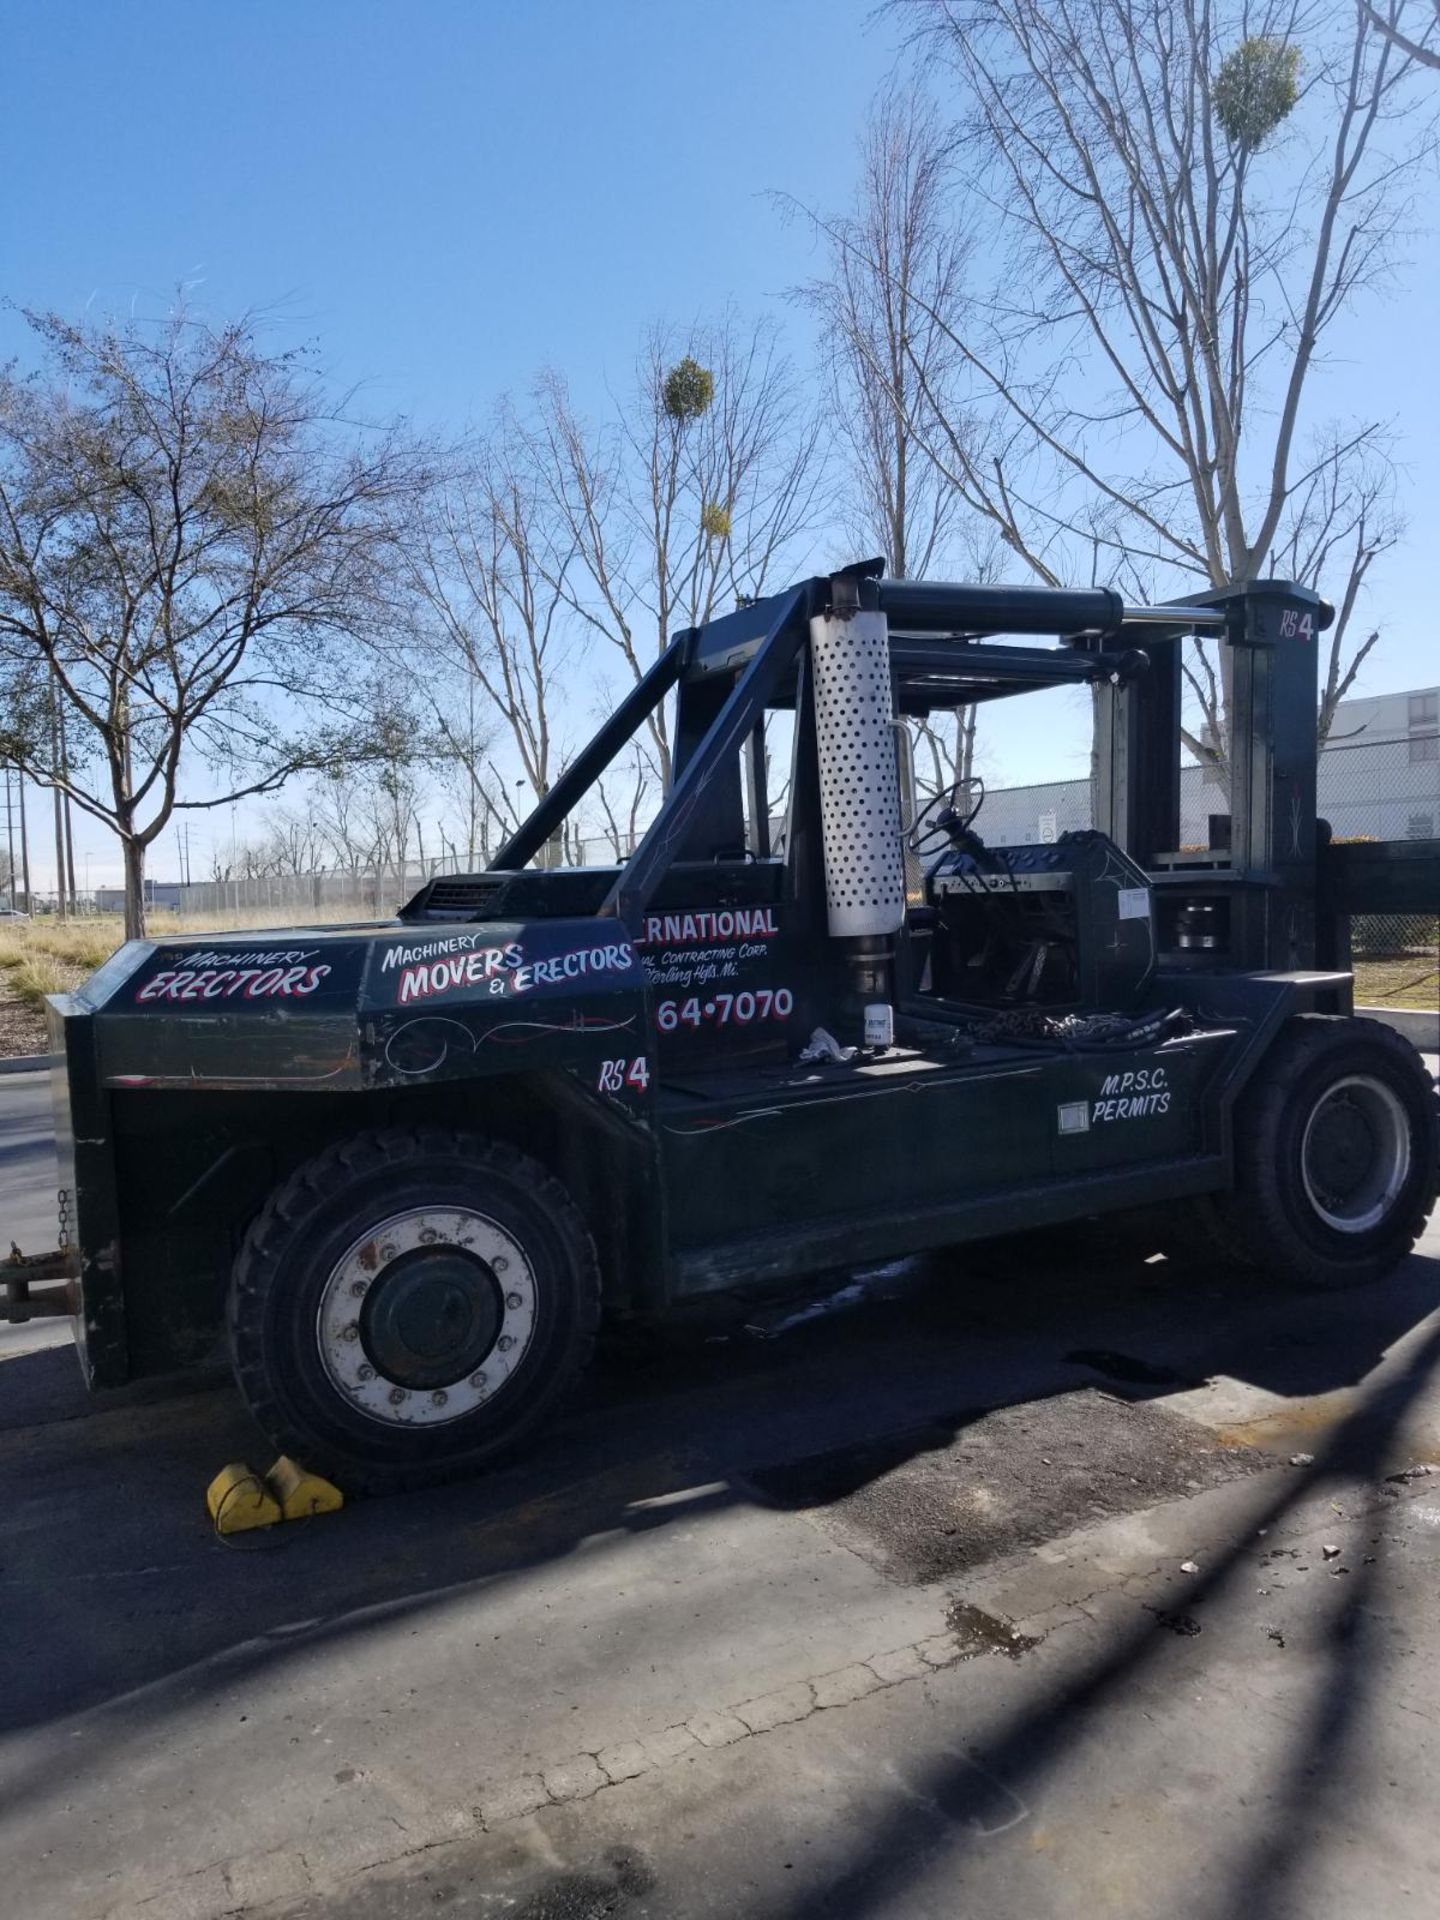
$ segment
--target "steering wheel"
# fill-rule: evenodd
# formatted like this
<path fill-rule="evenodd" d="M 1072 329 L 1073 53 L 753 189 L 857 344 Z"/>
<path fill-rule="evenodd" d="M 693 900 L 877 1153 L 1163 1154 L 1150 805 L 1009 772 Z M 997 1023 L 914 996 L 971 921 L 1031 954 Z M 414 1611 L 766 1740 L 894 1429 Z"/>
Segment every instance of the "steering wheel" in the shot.
<path fill-rule="evenodd" d="M 907 836 L 907 843 L 912 853 L 922 858 L 946 845 L 954 845 L 979 814 L 985 798 L 984 781 L 977 775 L 973 775 L 968 783 L 979 791 L 973 805 L 964 813 L 954 805 L 955 788 L 944 790 L 932 796 L 917 816 Z"/>

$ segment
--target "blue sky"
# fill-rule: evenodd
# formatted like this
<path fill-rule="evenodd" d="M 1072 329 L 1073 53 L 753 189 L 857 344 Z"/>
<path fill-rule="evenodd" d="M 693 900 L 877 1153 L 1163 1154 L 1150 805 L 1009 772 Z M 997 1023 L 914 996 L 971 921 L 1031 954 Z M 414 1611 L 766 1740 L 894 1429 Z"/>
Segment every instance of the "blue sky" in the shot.
<path fill-rule="evenodd" d="M 451 423 L 552 359 L 582 386 L 629 367 L 640 326 L 661 313 L 682 319 L 734 298 L 747 309 L 777 298 L 806 267 L 804 236 L 784 226 L 762 196 L 773 187 L 825 202 L 850 178 L 854 126 L 892 57 L 893 28 L 868 26 L 869 0 L 733 0 L 722 8 L 632 0 L 613 3 L 306 0 L 306 4 L 10 4 L 1 7 L 11 82 L 0 142 L 6 160 L 0 274 L 11 297 L 66 307 L 159 302 L 183 278 L 216 310 L 279 303 L 297 332 L 316 336 L 342 376 L 368 380 L 375 404 Z"/>
<path fill-rule="evenodd" d="M 434 427 L 485 417 L 495 397 L 550 361 L 566 370 L 581 402 L 627 380 L 639 331 L 657 317 L 682 321 L 725 304 L 781 313 L 803 354 L 807 334 L 782 297 L 816 265 L 804 229 L 781 221 L 765 195 L 778 188 L 818 206 L 844 205 L 853 175 L 853 140 L 870 98 L 894 67 L 897 25 L 867 0 L 668 0 L 474 0 L 167 3 L 0 0 L 8 84 L 0 130 L 0 294 L 26 305 L 154 311 L 182 281 L 211 312 L 276 307 L 293 338 L 314 339 L 339 377 L 365 382 L 372 411 L 401 410 Z M 1373 607 L 1391 631 L 1362 691 L 1440 680 L 1430 570 L 1440 480 L 1440 392 L 1433 346 L 1437 284 L 1432 243 L 1418 240 L 1403 286 L 1346 329 L 1328 377 L 1336 413 L 1367 407 L 1398 418 L 1408 467 L 1406 548 L 1388 562 Z M 1019 711 L 990 723 L 992 780 L 1057 777 L 1056 735 Z M 85 827 L 93 881 L 114 870 L 113 841 Z M 23 338 L 14 316 L 0 313 L 0 352 L 17 351 Z M 163 849 L 152 865 L 163 876 L 174 864 Z"/>

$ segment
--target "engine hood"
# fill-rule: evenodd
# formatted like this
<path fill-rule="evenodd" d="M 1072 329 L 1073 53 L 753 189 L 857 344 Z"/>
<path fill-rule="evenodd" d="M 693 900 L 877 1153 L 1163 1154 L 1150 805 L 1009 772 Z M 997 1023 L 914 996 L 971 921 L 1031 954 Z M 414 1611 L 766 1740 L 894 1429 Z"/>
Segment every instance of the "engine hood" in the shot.
<path fill-rule="evenodd" d="M 568 1046 L 629 1027 L 641 1038 L 644 969 L 624 929 L 608 917 L 307 928 L 130 942 L 75 993 L 51 1001 L 59 1023 L 93 1022 L 96 1065 L 102 1083 L 112 1087 L 266 1085 L 330 1090 L 564 1063 Z"/>

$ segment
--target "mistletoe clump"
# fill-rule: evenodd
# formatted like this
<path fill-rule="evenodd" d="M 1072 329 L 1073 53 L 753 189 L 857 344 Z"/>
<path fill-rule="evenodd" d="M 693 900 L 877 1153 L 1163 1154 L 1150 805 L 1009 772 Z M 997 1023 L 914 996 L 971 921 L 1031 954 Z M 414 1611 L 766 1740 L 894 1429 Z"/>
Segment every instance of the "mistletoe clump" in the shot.
<path fill-rule="evenodd" d="M 668 371 L 663 382 L 663 403 L 667 414 L 673 419 L 682 422 L 697 419 L 709 410 L 714 398 L 714 378 L 712 373 L 687 355 Z"/>
<path fill-rule="evenodd" d="M 1253 36 L 1245 40 L 1226 57 L 1219 70 L 1213 94 L 1216 115 L 1226 135 L 1236 147 L 1257 150 L 1288 116 L 1297 102 L 1301 58 L 1299 49 L 1271 36 Z"/>

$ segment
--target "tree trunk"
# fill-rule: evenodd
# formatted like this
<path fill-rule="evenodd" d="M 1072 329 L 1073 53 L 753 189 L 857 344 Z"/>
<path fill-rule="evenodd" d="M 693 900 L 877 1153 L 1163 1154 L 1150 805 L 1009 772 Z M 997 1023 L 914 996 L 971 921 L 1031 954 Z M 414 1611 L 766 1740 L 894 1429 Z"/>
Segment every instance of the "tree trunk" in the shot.
<path fill-rule="evenodd" d="M 65 848 L 62 794 L 57 785 L 53 790 L 56 855 L 56 892 L 58 916 L 61 923 L 67 920 L 67 898 L 65 884 L 65 869 L 64 854 Z"/>
<path fill-rule="evenodd" d="M 125 878 L 125 933 L 127 940 L 145 938 L 145 921 L 144 876 L 146 849 L 144 843 L 132 836 L 122 840 Z"/>
<path fill-rule="evenodd" d="M 976 704 L 970 704 L 957 710 L 957 783 L 965 794 L 968 804 L 969 792 L 974 776 L 975 739 L 978 711 Z"/>
<path fill-rule="evenodd" d="M 76 883 L 72 811 L 70 799 L 67 793 L 62 798 L 62 812 L 64 823 L 65 859 L 69 907 L 72 914 L 78 913 L 78 895 Z"/>
<path fill-rule="evenodd" d="M 61 797 L 61 811 L 64 833 L 65 870 L 69 909 L 72 915 L 78 913 L 78 900 L 75 875 L 72 811 L 70 797 L 67 791 Z M 68 782 L 69 767 L 64 704 L 59 698 L 57 689 L 57 717 L 60 771 Z M 57 874 L 57 886 L 62 884 Z"/>

